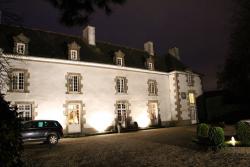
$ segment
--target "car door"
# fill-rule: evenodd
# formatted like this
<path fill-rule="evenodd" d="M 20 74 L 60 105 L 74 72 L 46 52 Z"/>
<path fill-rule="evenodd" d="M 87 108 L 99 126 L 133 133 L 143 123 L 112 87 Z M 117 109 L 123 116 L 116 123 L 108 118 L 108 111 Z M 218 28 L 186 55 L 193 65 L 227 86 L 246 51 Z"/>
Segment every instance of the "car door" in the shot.
<path fill-rule="evenodd" d="M 24 123 L 22 132 L 21 134 L 23 139 L 26 140 L 34 140 L 38 138 L 39 138 L 39 130 L 37 126 L 37 122 L 35 121 L 29 121 L 31 122 Z"/>

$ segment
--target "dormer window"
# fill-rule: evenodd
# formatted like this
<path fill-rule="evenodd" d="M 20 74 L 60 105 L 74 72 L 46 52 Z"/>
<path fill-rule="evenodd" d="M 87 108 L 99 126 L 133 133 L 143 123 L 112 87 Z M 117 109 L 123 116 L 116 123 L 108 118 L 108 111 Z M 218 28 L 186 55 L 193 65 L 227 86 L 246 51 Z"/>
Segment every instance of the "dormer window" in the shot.
<path fill-rule="evenodd" d="M 71 60 L 78 60 L 78 54 L 77 50 L 70 50 L 70 54 Z"/>
<path fill-rule="evenodd" d="M 14 46 L 13 51 L 15 54 L 23 55 L 27 55 L 29 54 L 28 50 L 28 46 L 30 39 L 27 37 L 22 33 L 18 35 L 13 37 L 14 42 Z"/>
<path fill-rule="evenodd" d="M 125 66 L 125 61 L 124 60 L 125 54 L 120 50 L 116 52 L 115 51 L 114 62 L 115 64 L 119 66 Z"/>
<path fill-rule="evenodd" d="M 116 62 L 117 60 L 116 64 L 120 66 L 123 66 L 123 58 L 119 57 L 120 58 L 117 58 Z"/>
<path fill-rule="evenodd" d="M 148 70 L 154 70 L 154 61 L 152 57 L 150 57 L 146 59 L 145 65 Z"/>
<path fill-rule="evenodd" d="M 148 68 L 149 70 L 153 70 L 153 63 L 149 62 L 148 64 Z"/>
<path fill-rule="evenodd" d="M 69 60 L 73 60 L 75 61 L 80 60 L 80 47 L 75 41 L 69 44 L 68 45 L 68 58 Z"/>
<path fill-rule="evenodd" d="M 190 73 L 188 73 L 187 76 L 187 82 L 188 86 L 193 86 L 194 84 L 194 78 L 193 80 L 194 76 Z"/>
<path fill-rule="evenodd" d="M 25 44 L 23 43 L 17 43 L 16 49 L 16 53 L 19 54 L 24 55 L 25 53 Z"/>

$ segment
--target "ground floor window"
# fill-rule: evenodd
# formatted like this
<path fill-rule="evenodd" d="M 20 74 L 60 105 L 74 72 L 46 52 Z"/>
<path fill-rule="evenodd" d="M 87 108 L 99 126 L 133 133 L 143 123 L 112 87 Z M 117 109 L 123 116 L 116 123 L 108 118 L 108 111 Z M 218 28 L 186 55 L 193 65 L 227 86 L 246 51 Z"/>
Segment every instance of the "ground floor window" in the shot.
<path fill-rule="evenodd" d="M 117 118 L 118 122 L 124 122 L 126 120 L 127 114 L 127 110 L 126 103 L 124 102 L 121 102 L 117 103 Z"/>
<path fill-rule="evenodd" d="M 80 122 L 80 104 L 69 104 L 68 107 L 68 123 L 71 124 L 79 124 Z"/>
<path fill-rule="evenodd" d="M 32 104 L 17 104 L 17 109 L 18 117 L 22 119 L 24 121 L 32 120 Z"/>

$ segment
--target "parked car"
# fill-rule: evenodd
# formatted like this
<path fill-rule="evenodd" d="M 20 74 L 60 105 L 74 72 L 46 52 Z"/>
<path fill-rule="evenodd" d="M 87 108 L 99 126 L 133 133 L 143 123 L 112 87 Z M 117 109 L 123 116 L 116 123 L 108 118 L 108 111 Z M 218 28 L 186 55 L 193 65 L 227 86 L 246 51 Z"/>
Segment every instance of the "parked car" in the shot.
<path fill-rule="evenodd" d="M 53 145 L 58 143 L 58 140 L 63 137 L 63 129 L 61 125 L 58 121 L 52 120 L 36 120 L 32 121 L 28 121 L 23 123 L 22 132 L 21 131 L 22 139 L 24 142 L 31 141 L 39 141 L 46 142 Z"/>

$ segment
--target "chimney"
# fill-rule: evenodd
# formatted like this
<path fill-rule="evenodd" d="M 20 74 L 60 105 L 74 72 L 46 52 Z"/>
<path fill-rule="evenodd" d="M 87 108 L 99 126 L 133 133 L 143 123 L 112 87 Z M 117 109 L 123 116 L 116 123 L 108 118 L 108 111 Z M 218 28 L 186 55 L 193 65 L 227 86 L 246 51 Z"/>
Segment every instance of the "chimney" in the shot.
<path fill-rule="evenodd" d="M 149 42 L 144 43 L 144 50 L 150 54 L 150 55 L 154 56 L 154 49 L 153 42 L 151 41 L 147 41 Z"/>
<path fill-rule="evenodd" d="M 175 47 L 174 48 L 170 48 L 168 51 L 169 54 L 179 60 L 180 60 L 179 52 L 179 48 Z"/>
<path fill-rule="evenodd" d="M 92 45 L 96 45 L 95 38 L 95 27 L 91 26 L 87 26 L 83 31 L 83 39 L 86 43 L 87 41 L 87 44 Z"/>

